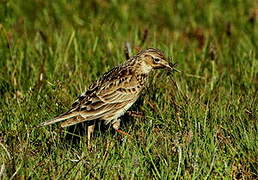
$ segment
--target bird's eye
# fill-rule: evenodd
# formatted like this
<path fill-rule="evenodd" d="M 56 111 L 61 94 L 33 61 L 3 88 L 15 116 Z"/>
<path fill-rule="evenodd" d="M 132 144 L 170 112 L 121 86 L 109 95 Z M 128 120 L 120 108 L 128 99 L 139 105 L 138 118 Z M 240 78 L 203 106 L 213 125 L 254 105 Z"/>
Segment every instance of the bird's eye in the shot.
<path fill-rule="evenodd" d="M 158 58 L 153 58 L 154 62 L 157 63 L 161 60 Z"/>

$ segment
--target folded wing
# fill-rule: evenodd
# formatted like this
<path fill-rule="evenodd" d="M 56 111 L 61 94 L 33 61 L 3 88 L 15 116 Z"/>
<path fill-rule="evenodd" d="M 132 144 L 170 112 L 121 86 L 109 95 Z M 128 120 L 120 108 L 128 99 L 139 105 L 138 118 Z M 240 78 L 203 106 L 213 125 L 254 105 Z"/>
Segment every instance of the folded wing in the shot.
<path fill-rule="evenodd" d="M 72 106 L 70 110 L 63 114 L 51 120 L 44 122 L 38 126 L 44 126 L 52 124 L 58 122 L 67 120 L 60 125 L 64 127 L 70 126 L 81 122 L 98 119 L 102 119 L 105 117 L 110 117 L 115 116 L 115 114 L 132 102 L 133 102 L 137 99 L 140 92 L 142 88 L 138 86 L 137 82 L 135 81 L 133 76 L 128 76 L 122 79 L 120 78 L 114 78 L 110 81 L 102 82 L 98 81 L 94 84 L 84 93 L 80 96 L 78 98 Z"/>

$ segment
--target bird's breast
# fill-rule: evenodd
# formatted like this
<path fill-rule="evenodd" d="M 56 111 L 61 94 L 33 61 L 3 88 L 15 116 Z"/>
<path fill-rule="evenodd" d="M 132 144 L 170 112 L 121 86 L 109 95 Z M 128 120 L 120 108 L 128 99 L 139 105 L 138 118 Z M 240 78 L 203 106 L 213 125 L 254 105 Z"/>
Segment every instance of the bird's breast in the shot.
<path fill-rule="evenodd" d="M 148 78 L 148 75 L 146 74 L 138 74 L 136 77 L 138 84 L 140 84 L 141 86 L 145 86 L 144 85 Z"/>

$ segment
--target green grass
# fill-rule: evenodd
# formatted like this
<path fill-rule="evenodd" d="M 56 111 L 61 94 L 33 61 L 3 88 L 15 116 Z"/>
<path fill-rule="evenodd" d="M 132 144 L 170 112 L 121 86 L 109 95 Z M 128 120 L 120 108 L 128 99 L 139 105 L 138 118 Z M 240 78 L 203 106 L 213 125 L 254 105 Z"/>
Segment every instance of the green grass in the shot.
<path fill-rule="evenodd" d="M 258 93 L 258 33 L 257 12 L 258 4 L 251 0 L 206 1 L 202 0 L 192 1 L 188 0 L 172 1 L 139 1 L 133 0 L 125 2 L 113 1 L 62 1 L 31 0 L 25 1 L 0 1 L 0 152 L 0 178 L 33 179 L 145 179 L 149 178 L 162 179 L 254 179 L 258 177 L 258 135 L 257 131 Z M 152 74 L 147 90 L 131 109 L 146 113 L 144 118 L 124 118 L 122 129 L 132 136 L 126 137 L 116 134 L 112 128 L 97 130 L 92 141 L 93 149 L 90 153 L 87 148 L 86 139 L 83 124 L 62 130 L 57 124 L 37 129 L 33 127 L 44 121 L 52 118 L 67 110 L 75 98 L 102 74 L 125 60 L 123 49 L 125 42 L 131 42 L 134 55 L 137 47 L 143 48 L 152 47 L 159 48 L 178 63 L 178 67 L 182 72 L 169 75 L 164 71 L 159 71 Z M 142 39 L 146 29 L 148 33 L 146 41 Z"/>

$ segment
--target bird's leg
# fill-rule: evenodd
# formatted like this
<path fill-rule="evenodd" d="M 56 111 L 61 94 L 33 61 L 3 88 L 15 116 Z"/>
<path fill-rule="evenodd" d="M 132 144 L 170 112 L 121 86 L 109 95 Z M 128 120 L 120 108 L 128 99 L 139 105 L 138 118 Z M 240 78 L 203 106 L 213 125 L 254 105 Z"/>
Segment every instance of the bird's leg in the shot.
<path fill-rule="evenodd" d="M 91 142 L 91 137 L 94 131 L 95 126 L 95 122 L 93 125 L 89 125 L 87 128 L 87 132 L 88 144 L 88 149 L 91 149 L 91 144 L 90 140 Z"/>
<path fill-rule="evenodd" d="M 139 118 L 144 117 L 144 113 L 143 112 L 131 111 L 127 111 L 126 114 L 133 117 L 138 117 Z"/>
<path fill-rule="evenodd" d="M 124 135 L 130 135 L 128 133 L 123 131 L 119 129 L 120 127 L 120 120 L 116 121 L 116 122 L 112 124 L 112 126 L 115 130 L 117 132 Z"/>

